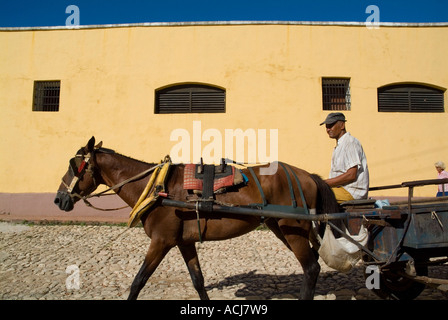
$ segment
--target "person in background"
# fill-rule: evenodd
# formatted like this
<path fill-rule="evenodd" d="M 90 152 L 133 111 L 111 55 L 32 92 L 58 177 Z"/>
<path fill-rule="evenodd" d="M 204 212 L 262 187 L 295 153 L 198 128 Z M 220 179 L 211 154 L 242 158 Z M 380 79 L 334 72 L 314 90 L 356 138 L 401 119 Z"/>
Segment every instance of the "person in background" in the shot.
<path fill-rule="evenodd" d="M 369 184 L 369 174 L 366 156 L 360 142 L 347 131 L 345 123 L 346 119 L 343 113 L 337 112 L 335 113 L 330 113 L 320 125 L 326 124 L 326 131 L 329 137 L 336 140 L 336 146 L 333 151 L 329 179 L 325 180 L 328 185 L 332 188 L 338 202 L 339 203 L 352 200 L 367 199 Z"/>
<path fill-rule="evenodd" d="M 444 163 L 445 162 L 439 161 L 434 164 L 436 169 L 438 173 L 438 178 L 441 179 L 448 179 L 448 172 L 444 170 L 446 169 L 446 167 Z M 438 185 L 438 192 L 436 196 L 437 197 L 448 196 L 448 183 L 444 184 L 442 184 Z"/>

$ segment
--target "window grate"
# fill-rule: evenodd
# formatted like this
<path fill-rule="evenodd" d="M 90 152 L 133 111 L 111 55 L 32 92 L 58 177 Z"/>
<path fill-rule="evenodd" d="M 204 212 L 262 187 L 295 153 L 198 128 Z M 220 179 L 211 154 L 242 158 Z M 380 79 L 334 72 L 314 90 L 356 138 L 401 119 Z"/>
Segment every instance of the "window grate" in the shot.
<path fill-rule="evenodd" d="M 378 112 L 426 112 L 431 113 L 444 112 L 444 91 L 426 85 L 410 84 L 401 84 L 397 85 L 389 85 L 379 88 L 378 89 Z"/>
<path fill-rule="evenodd" d="M 33 111 L 56 112 L 59 111 L 60 85 L 60 81 L 34 81 Z"/>
<path fill-rule="evenodd" d="M 225 113 L 225 102 L 226 94 L 225 90 L 213 86 L 196 84 L 191 84 L 189 85 L 176 85 L 161 90 L 157 90 L 155 96 L 155 113 L 158 114 L 181 113 Z"/>
<path fill-rule="evenodd" d="M 322 90 L 323 106 L 323 110 L 350 110 L 351 108 L 350 83 L 350 79 L 342 78 L 322 78 Z"/>

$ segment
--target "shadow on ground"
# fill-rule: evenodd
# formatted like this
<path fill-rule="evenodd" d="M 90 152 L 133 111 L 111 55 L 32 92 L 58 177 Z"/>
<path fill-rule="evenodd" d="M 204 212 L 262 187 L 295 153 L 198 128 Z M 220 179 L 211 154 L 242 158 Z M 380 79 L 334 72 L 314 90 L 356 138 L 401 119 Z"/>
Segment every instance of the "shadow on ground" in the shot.
<path fill-rule="evenodd" d="M 304 278 L 303 274 L 278 275 L 272 274 L 259 274 L 256 269 L 249 272 L 228 277 L 223 280 L 206 286 L 207 291 L 215 289 L 221 290 L 226 287 L 236 287 L 235 296 L 239 298 L 258 298 L 262 299 L 285 298 L 299 298 L 300 290 Z M 360 289 L 365 289 L 365 282 L 363 274 L 363 268 L 357 267 L 348 273 L 344 274 L 337 271 L 321 273 L 317 282 L 315 296 L 333 294 L 336 300 L 339 298 L 346 299 L 357 294 Z"/>

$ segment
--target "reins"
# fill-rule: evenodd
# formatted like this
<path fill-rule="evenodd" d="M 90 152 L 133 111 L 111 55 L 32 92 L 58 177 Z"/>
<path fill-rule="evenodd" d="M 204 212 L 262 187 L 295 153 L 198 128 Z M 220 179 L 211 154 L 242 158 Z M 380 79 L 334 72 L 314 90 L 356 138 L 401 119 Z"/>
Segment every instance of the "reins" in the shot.
<path fill-rule="evenodd" d="M 160 167 L 163 166 L 163 162 L 134 176 L 123 181 L 100 192 L 91 194 L 84 196 L 82 196 L 77 193 L 72 193 L 72 197 L 73 196 L 77 197 L 84 202 L 87 206 L 97 210 L 104 211 L 114 211 L 123 209 L 128 207 L 128 205 L 122 207 L 116 208 L 100 208 L 96 207 L 90 203 L 87 199 L 91 198 L 111 195 L 115 195 L 117 193 L 106 193 L 113 190 L 118 189 L 131 182 L 136 181 L 142 178 L 147 175 L 151 172 Z"/>

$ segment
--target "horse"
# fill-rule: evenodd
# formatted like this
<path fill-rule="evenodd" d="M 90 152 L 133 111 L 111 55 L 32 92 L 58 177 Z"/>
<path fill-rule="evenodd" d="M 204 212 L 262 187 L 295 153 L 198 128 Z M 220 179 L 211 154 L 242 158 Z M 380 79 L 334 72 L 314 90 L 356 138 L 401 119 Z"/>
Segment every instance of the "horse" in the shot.
<path fill-rule="evenodd" d="M 146 283 L 166 255 L 172 248 L 177 246 L 187 266 L 193 285 L 201 300 L 208 300 L 209 298 L 204 286 L 204 280 L 197 253 L 195 243 L 201 241 L 218 241 L 240 236 L 253 230 L 263 223 L 291 250 L 303 268 L 304 276 L 299 297 L 304 300 L 312 300 L 320 269 L 317 252 L 310 244 L 312 222 L 287 218 L 265 218 L 257 216 L 227 213 L 200 212 L 199 227 L 195 210 L 164 206 L 159 198 L 153 207 L 140 218 L 145 232 L 151 241 L 142 265 L 132 282 L 128 299 L 135 300 Z M 99 185 L 103 184 L 110 187 L 131 209 L 136 204 L 152 173 L 136 179 L 131 178 L 156 166 L 156 164 L 139 161 L 102 147 L 102 142 L 95 146 L 95 137 L 92 137 L 85 147 L 80 148 L 70 162 L 69 170 L 63 176 L 54 202 L 62 210 L 71 211 L 77 201 L 86 197 L 96 190 Z M 337 212 L 338 205 L 331 189 L 318 175 L 310 174 L 304 170 L 290 166 L 297 176 L 303 189 L 303 195 L 308 208 L 315 209 L 317 214 Z M 289 205 L 291 201 L 290 190 L 288 186 L 286 173 L 280 169 L 270 175 L 260 175 L 260 170 L 268 165 L 254 166 L 253 171 L 258 177 L 267 202 L 280 205 Z M 236 190 L 215 195 L 217 202 L 238 205 L 260 202 L 261 196 L 254 179 L 249 179 L 246 185 Z M 166 184 L 166 191 L 173 200 L 185 201 L 189 194 L 183 188 L 184 164 L 172 164 Z M 296 196 L 297 205 L 303 207 L 302 197 Z M 294 186 L 294 194 L 299 195 L 298 187 Z M 242 172 L 251 177 L 246 167 Z"/>

